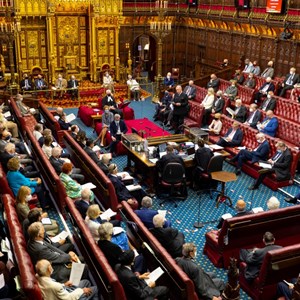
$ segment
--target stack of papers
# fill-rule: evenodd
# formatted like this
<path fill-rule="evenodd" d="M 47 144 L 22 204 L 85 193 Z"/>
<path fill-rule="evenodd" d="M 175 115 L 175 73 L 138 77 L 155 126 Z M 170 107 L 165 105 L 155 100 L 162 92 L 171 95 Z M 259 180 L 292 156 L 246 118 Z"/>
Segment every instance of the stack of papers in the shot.
<path fill-rule="evenodd" d="M 127 172 L 119 172 L 116 174 L 122 178 L 122 180 L 130 180 L 134 178 Z"/>
<path fill-rule="evenodd" d="M 42 218 L 41 221 L 43 225 L 51 225 L 52 223 L 51 219 L 47 217 L 46 218 Z"/>
<path fill-rule="evenodd" d="M 74 286 L 78 286 L 82 276 L 85 266 L 85 264 L 72 262 L 72 266 L 69 280 Z"/>
<path fill-rule="evenodd" d="M 162 267 L 159 267 L 153 271 L 149 274 L 149 278 L 144 280 L 146 281 L 145 282 L 148 284 L 151 282 L 156 282 L 156 280 L 165 272 L 160 268 Z"/>
<path fill-rule="evenodd" d="M 272 165 L 270 163 L 266 162 L 259 162 L 259 166 L 263 168 L 264 169 L 271 169 L 272 167 Z"/>
<path fill-rule="evenodd" d="M 134 185 L 133 183 L 132 185 L 128 185 L 125 187 L 129 190 L 128 191 L 132 192 L 130 191 L 135 191 L 141 189 L 142 187 L 138 184 Z"/>
<path fill-rule="evenodd" d="M 107 220 L 112 217 L 116 215 L 116 212 L 112 211 L 109 207 L 109 209 L 103 212 L 100 216 L 101 219 L 103 220 Z"/>
<path fill-rule="evenodd" d="M 76 119 L 76 117 L 73 113 L 66 116 L 66 122 L 69 123 Z"/>
<path fill-rule="evenodd" d="M 154 164 L 157 164 L 155 163 L 159 160 L 156 158 L 150 158 L 149 161 Z"/>
<path fill-rule="evenodd" d="M 83 189 L 88 188 L 89 189 L 93 189 L 97 187 L 92 183 L 88 183 L 81 185 L 82 190 Z"/>
<path fill-rule="evenodd" d="M 51 239 L 52 242 L 55 243 L 59 242 L 59 240 L 65 240 L 68 236 L 69 235 L 67 231 L 63 230 L 65 231 L 63 231 L 57 235 L 52 238 Z"/>
<path fill-rule="evenodd" d="M 264 211 L 262 207 L 255 207 L 257 208 L 253 208 L 252 211 L 254 213 L 263 212 Z"/>
<path fill-rule="evenodd" d="M 209 147 L 213 150 L 222 150 L 225 148 L 223 147 L 215 144 L 213 145 L 209 145 Z"/>
<path fill-rule="evenodd" d="M 6 119 L 7 118 L 11 116 L 11 115 L 10 111 L 5 112 L 3 115 Z"/>
<path fill-rule="evenodd" d="M 168 210 L 158 210 L 158 214 L 162 215 L 165 219 L 167 211 Z"/>
<path fill-rule="evenodd" d="M 225 213 L 227 214 L 223 214 L 221 218 L 224 220 L 231 218 L 232 218 L 232 215 L 229 213 Z"/>
<path fill-rule="evenodd" d="M 101 148 L 97 145 L 95 145 L 92 149 L 94 152 L 101 151 Z"/>

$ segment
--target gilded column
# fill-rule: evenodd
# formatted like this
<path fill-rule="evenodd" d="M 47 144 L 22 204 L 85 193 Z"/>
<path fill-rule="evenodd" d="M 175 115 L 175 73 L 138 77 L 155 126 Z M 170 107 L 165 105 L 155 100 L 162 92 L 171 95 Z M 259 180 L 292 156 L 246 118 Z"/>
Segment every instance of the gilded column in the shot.
<path fill-rule="evenodd" d="M 46 20 L 47 24 L 47 33 L 48 51 L 48 55 L 49 75 L 49 81 L 52 83 L 56 82 L 55 81 L 55 77 L 56 59 L 56 55 L 53 43 L 54 38 L 53 35 L 53 25 L 54 17 L 53 13 L 49 13 L 47 16 Z"/>
<path fill-rule="evenodd" d="M 119 50 L 119 23 L 115 28 L 115 52 L 116 60 L 115 58 L 116 74 L 116 81 L 119 81 L 120 77 L 120 67 Z"/>
<path fill-rule="evenodd" d="M 15 16 L 16 24 L 16 43 L 17 47 L 15 47 L 16 49 L 16 53 L 17 71 L 19 75 L 19 78 L 22 78 L 22 72 L 23 66 L 22 67 L 21 49 L 21 45 L 19 32 L 21 29 L 21 18 L 22 17 L 18 16 L 16 18 Z"/>
<path fill-rule="evenodd" d="M 92 15 L 90 17 L 90 41 L 91 41 L 90 45 L 91 63 L 90 62 L 91 80 L 94 82 L 98 81 L 97 80 L 97 64 L 96 37 L 96 26 L 95 17 L 96 16 Z"/>
<path fill-rule="evenodd" d="M 157 56 L 158 57 L 157 62 L 157 76 L 160 77 L 161 77 L 162 71 L 162 41 L 161 37 L 159 37 L 157 45 L 158 45 Z"/>

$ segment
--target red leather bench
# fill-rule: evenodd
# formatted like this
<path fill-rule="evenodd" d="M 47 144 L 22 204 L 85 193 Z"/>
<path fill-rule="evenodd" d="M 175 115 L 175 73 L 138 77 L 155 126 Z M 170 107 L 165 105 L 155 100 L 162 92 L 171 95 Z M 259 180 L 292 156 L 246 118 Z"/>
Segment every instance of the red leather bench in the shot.
<path fill-rule="evenodd" d="M 251 283 L 247 282 L 244 276 L 244 269 L 246 265 L 245 263 L 242 264 L 239 278 L 240 286 L 252 299 L 256 300 L 275 299 L 276 297 L 276 288 L 278 283 L 283 280 L 289 280 L 289 278 L 297 278 L 299 273 L 300 265 L 300 244 L 290 245 L 281 249 L 272 250 L 268 252 L 264 258 L 262 265 L 260 269 L 259 276 Z"/>
<path fill-rule="evenodd" d="M 188 126 L 189 127 L 201 127 L 203 117 L 205 109 L 202 106 L 201 108 L 201 104 L 194 101 L 189 101 L 189 104 L 190 108 L 188 114 L 184 119 L 184 125 Z"/>
<path fill-rule="evenodd" d="M 87 182 L 91 182 L 98 187 L 93 191 L 99 200 L 106 209 L 110 208 L 115 211 L 117 210 L 120 205 L 117 198 L 114 187 L 112 183 L 109 179 L 98 166 L 78 144 L 72 137 L 68 132 L 65 132 L 63 139 L 64 144 L 71 156 L 71 159 L 77 167 L 81 168 Z"/>
<path fill-rule="evenodd" d="M 95 280 L 100 293 L 103 299 L 126 300 L 125 292 L 114 271 L 109 264 L 105 256 L 95 242 L 88 228 L 84 222 L 81 215 L 75 206 L 74 201 L 67 197 L 65 201 L 67 205 L 66 207 L 69 213 L 68 215 L 72 221 L 73 225 L 78 228 L 73 236 L 76 240 L 77 244 L 84 256 L 89 267 L 89 269 L 92 273 Z"/>
<path fill-rule="evenodd" d="M 2 201 L 4 205 L 4 209 L 6 214 L 7 224 L 13 249 L 13 252 L 16 259 L 17 265 L 19 271 L 21 284 L 22 289 L 28 298 L 29 299 L 42 300 L 43 298 L 36 279 L 35 274 L 34 268 L 31 261 L 30 257 L 26 249 L 26 242 L 24 238 L 21 224 L 19 222 L 17 214 L 14 206 L 15 200 L 11 196 L 6 194 L 2 197 Z"/>
<path fill-rule="evenodd" d="M 253 101 L 254 93 L 254 89 L 249 88 L 244 86 L 238 85 L 238 95 L 244 105 L 250 105 Z"/>
<path fill-rule="evenodd" d="M 299 230 L 300 206 L 281 208 L 274 210 L 227 219 L 223 223 L 222 227 L 219 232 L 215 230 L 207 232 L 205 236 L 206 240 L 203 252 L 205 253 L 215 266 L 227 268 L 229 265 L 230 256 L 239 259 L 239 251 L 243 248 L 245 249 L 257 247 L 263 247 L 262 237 L 267 230 L 274 234 L 276 240 L 276 244 L 283 246 L 287 246 L 299 242 Z"/>
<path fill-rule="evenodd" d="M 196 89 L 196 96 L 194 100 L 196 102 L 201 103 L 207 94 L 207 89 L 202 87 L 196 86 L 195 85 Z"/>
<path fill-rule="evenodd" d="M 127 229 L 129 238 L 135 246 L 136 242 L 134 241 L 139 241 L 139 246 L 145 247 L 143 242 L 147 243 L 150 248 L 154 251 L 154 255 L 149 251 L 144 253 L 145 257 L 146 255 L 147 264 L 151 270 L 152 270 L 159 266 L 160 262 L 163 266 L 162 269 L 167 269 L 167 271 L 161 278 L 163 284 L 169 287 L 171 294 L 171 299 L 179 299 L 194 300 L 198 299 L 192 280 L 187 277 L 187 276 L 176 263 L 174 260 L 165 249 L 150 232 L 144 225 L 128 204 L 127 202 L 123 201 L 122 204 L 121 214 L 124 219 L 128 221 L 134 222 L 137 226 L 137 232 L 130 231 L 127 225 Z"/>
<path fill-rule="evenodd" d="M 8 194 L 13 197 L 14 196 L 9 186 L 8 182 L 6 178 L 6 175 L 1 164 L 0 165 L 0 185 L 1 187 L 0 194 L 5 195 L 3 194 Z"/>

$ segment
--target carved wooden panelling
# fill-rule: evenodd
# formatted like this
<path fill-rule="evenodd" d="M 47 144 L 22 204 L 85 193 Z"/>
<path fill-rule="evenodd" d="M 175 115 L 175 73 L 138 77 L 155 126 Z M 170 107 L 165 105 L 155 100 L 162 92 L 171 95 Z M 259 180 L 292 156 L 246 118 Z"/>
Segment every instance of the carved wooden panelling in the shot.
<path fill-rule="evenodd" d="M 100 66 L 104 63 L 108 63 L 112 65 L 113 67 L 115 64 L 115 42 L 116 44 L 115 37 L 115 28 L 113 27 L 104 28 L 102 27 L 103 28 L 98 28 L 97 33 L 97 37 L 96 39 L 97 43 L 96 45 L 97 49 L 99 66 Z"/>

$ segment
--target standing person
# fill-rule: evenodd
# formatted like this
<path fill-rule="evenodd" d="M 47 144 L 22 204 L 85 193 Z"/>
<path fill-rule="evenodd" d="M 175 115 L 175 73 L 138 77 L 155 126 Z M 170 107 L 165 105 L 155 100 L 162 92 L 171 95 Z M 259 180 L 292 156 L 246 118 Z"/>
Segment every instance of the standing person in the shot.
<path fill-rule="evenodd" d="M 107 105 L 103 107 L 104 111 L 104 112 L 102 115 L 102 126 L 101 131 L 98 136 L 96 140 L 94 141 L 95 145 L 100 139 L 100 147 L 104 147 L 105 145 L 106 138 L 106 134 L 110 125 L 114 120 L 114 116 L 112 112 L 109 111 L 109 106 Z"/>
<path fill-rule="evenodd" d="M 193 243 L 184 243 L 182 251 L 182 257 L 178 257 L 174 260 L 194 283 L 195 289 L 199 298 L 209 300 L 221 300 L 221 291 L 224 290 L 225 286 L 224 282 L 221 279 L 217 278 L 215 274 L 210 272 L 206 272 L 197 264 L 195 260 L 197 253 L 197 246 Z"/>
<path fill-rule="evenodd" d="M 183 125 L 184 121 L 184 117 L 187 115 L 188 111 L 188 99 L 187 95 L 183 93 L 181 85 L 177 85 L 176 88 L 176 92 L 173 99 L 173 104 L 174 108 L 173 113 L 173 120 L 175 127 L 175 134 L 181 132 L 182 128 L 179 128 Z"/>
<path fill-rule="evenodd" d="M 244 274 L 246 280 L 251 282 L 259 275 L 259 271 L 261 267 L 263 260 L 265 256 L 268 251 L 278 249 L 283 247 L 276 245 L 275 244 L 275 239 L 272 233 L 270 232 L 266 232 L 263 237 L 263 241 L 266 247 L 262 248 L 246 249 L 241 249 L 240 252 L 240 260 L 247 263 L 247 265 L 245 269 Z"/>

